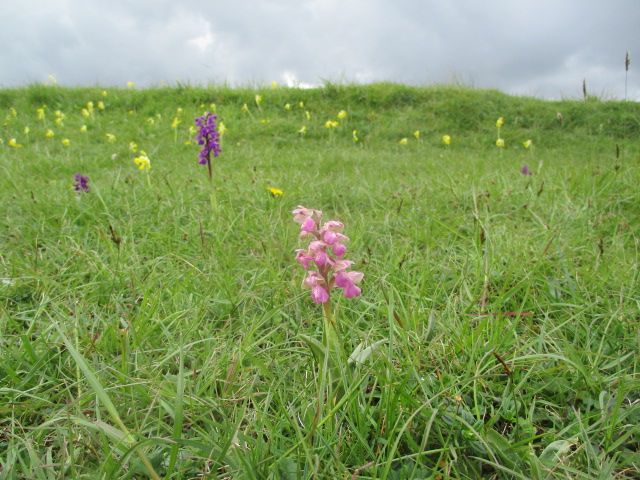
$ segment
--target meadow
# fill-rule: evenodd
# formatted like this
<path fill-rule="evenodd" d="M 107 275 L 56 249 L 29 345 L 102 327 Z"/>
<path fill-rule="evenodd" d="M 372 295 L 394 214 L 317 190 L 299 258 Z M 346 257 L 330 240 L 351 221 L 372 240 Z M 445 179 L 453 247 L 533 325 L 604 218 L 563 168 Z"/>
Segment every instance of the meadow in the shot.
<path fill-rule="evenodd" d="M 363 86 L 326 84 L 322 88 L 248 87 L 66 88 L 50 84 L 0 90 L 0 477 L 7 479 L 540 479 L 639 479 L 640 459 L 640 103 L 591 98 L 548 101 L 456 86 L 419 88 L 383 83 Z M 323 339 L 323 309 L 301 285 L 306 274 L 295 254 L 306 246 L 292 212 L 299 205 L 324 212 L 323 219 L 343 222 L 352 269 L 362 272 L 361 295 L 347 298 L 334 289 L 331 299 L 345 355 L 339 364 L 340 378 L 330 377 L 308 339 Z M 222 153 L 207 166 L 199 164 L 194 117 L 217 113 Z"/>

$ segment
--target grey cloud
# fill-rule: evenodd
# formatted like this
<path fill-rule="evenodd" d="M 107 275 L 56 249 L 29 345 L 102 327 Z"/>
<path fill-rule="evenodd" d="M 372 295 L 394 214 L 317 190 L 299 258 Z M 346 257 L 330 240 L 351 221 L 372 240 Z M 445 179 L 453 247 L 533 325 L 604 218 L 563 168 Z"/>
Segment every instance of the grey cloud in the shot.
<path fill-rule="evenodd" d="M 580 95 L 583 77 L 594 92 L 622 96 L 624 85 L 624 54 L 630 50 L 633 64 L 629 77 L 629 95 L 640 99 L 640 76 L 634 73 L 636 51 L 640 56 L 640 11 L 635 0 L 613 0 L 607 3 L 596 0 L 497 0 L 489 3 L 466 0 L 447 2 L 432 0 L 305 0 L 169 1 L 25 0 L 0 5 L 1 17 L 11 19 L 0 32 L 0 40 L 5 47 L 0 52 L 0 87 L 45 80 L 48 73 L 55 73 L 61 85 L 123 85 L 130 80 L 144 86 L 180 80 L 198 84 L 219 83 L 252 84 L 293 79 L 313 84 L 323 80 L 368 82 L 385 80 L 421 85 L 457 80 L 482 88 L 498 88 L 510 93 L 553 97 Z"/>

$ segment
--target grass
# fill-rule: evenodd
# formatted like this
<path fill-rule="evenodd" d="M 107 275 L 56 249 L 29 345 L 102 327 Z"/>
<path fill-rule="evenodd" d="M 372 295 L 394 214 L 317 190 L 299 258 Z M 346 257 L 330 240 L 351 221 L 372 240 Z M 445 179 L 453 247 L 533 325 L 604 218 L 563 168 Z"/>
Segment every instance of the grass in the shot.
<path fill-rule="evenodd" d="M 0 476 L 10 479 L 112 478 L 313 479 L 636 478 L 640 463 L 640 336 L 638 254 L 640 231 L 640 105 L 630 102 L 574 101 L 552 102 L 456 87 L 413 88 L 391 84 L 326 86 L 309 90 L 177 86 L 139 90 L 41 86 L 0 90 L 0 210 L 4 213 L 0 233 Z M 346 370 L 342 397 L 327 398 L 327 385 L 302 337 L 322 337 L 322 311 L 299 286 L 305 273 L 292 259 L 301 245 L 290 212 L 300 203 L 344 222 L 354 266 L 365 274 L 362 297 L 332 299 L 347 350 L 380 342 L 366 362 Z M 212 104 L 226 128 L 221 155 L 213 165 L 216 205 L 212 205 L 207 169 L 197 164 L 197 147 L 188 128 Z M 88 176 L 91 193 L 79 194 L 71 188 L 76 172 Z M 132 159 L 142 150 L 151 158 L 151 171 L 138 171 Z M 496 147 L 496 118 L 503 116 L 505 148 Z M 349 114 L 334 130 L 323 126 L 343 109 Z M 88 118 L 80 113 L 90 100 L 95 108 Z M 267 187 L 283 189 L 285 195 L 273 197 Z M 45 119 L 37 120 L 36 109 L 45 105 Z M 448 147 L 440 140 L 445 133 L 453 139 Z M 58 126 L 55 110 L 67 115 Z M 519 173 L 526 163 L 534 175 Z"/>

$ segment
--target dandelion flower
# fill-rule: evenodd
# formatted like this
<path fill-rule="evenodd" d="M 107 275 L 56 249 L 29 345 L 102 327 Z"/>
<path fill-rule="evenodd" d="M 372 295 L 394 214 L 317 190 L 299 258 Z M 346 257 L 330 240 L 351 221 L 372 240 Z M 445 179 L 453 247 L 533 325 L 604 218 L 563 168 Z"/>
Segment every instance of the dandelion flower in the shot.
<path fill-rule="evenodd" d="M 283 195 L 283 191 L 280 189 L 273 187 L 267 187 L 267 189 L 271 194 L 274 197 L 282 196 Z"/>
<path fill-rule="evenodd" d="M 442 141 L 443 141 L 445 145 L 449 146 L 451 143 L 451 137 L 448 135 L 443 135 L 442 137 Z"/>

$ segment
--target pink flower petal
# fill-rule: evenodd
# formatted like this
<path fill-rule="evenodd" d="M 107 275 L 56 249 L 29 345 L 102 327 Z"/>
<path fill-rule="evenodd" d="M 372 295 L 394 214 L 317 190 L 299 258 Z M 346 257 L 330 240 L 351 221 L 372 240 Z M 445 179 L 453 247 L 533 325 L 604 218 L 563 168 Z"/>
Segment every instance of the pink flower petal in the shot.
<path fill-rule="evenodd" d="M 319 285 L 315 285 L 311 287 L 311 294 L 312 300 L 316 303 L 324 303 L 329 300 L 329 295 L 327 291 L 323 287 Z"/>
<path fill-rule="evenodd" d="M 333 246 L 332 250 L 333 254 L 340 258 L 345 254 L 347 250 L 346 246 L 338 243 Z"/>
<path fill-rule="evenodd" d="M 301 230 L 308 232 L 312 232 L 315 228 L 315 222 L 312 218 L 308 217 L 303 221 L 301 226 Z"/>
<path fill-rule="evenodd" d="M 352 298 L 356 296 L 360 296 L 361 292 L 360 288 L 352 284 L 347 287 L 343 289 L 345 298 Z"/>

